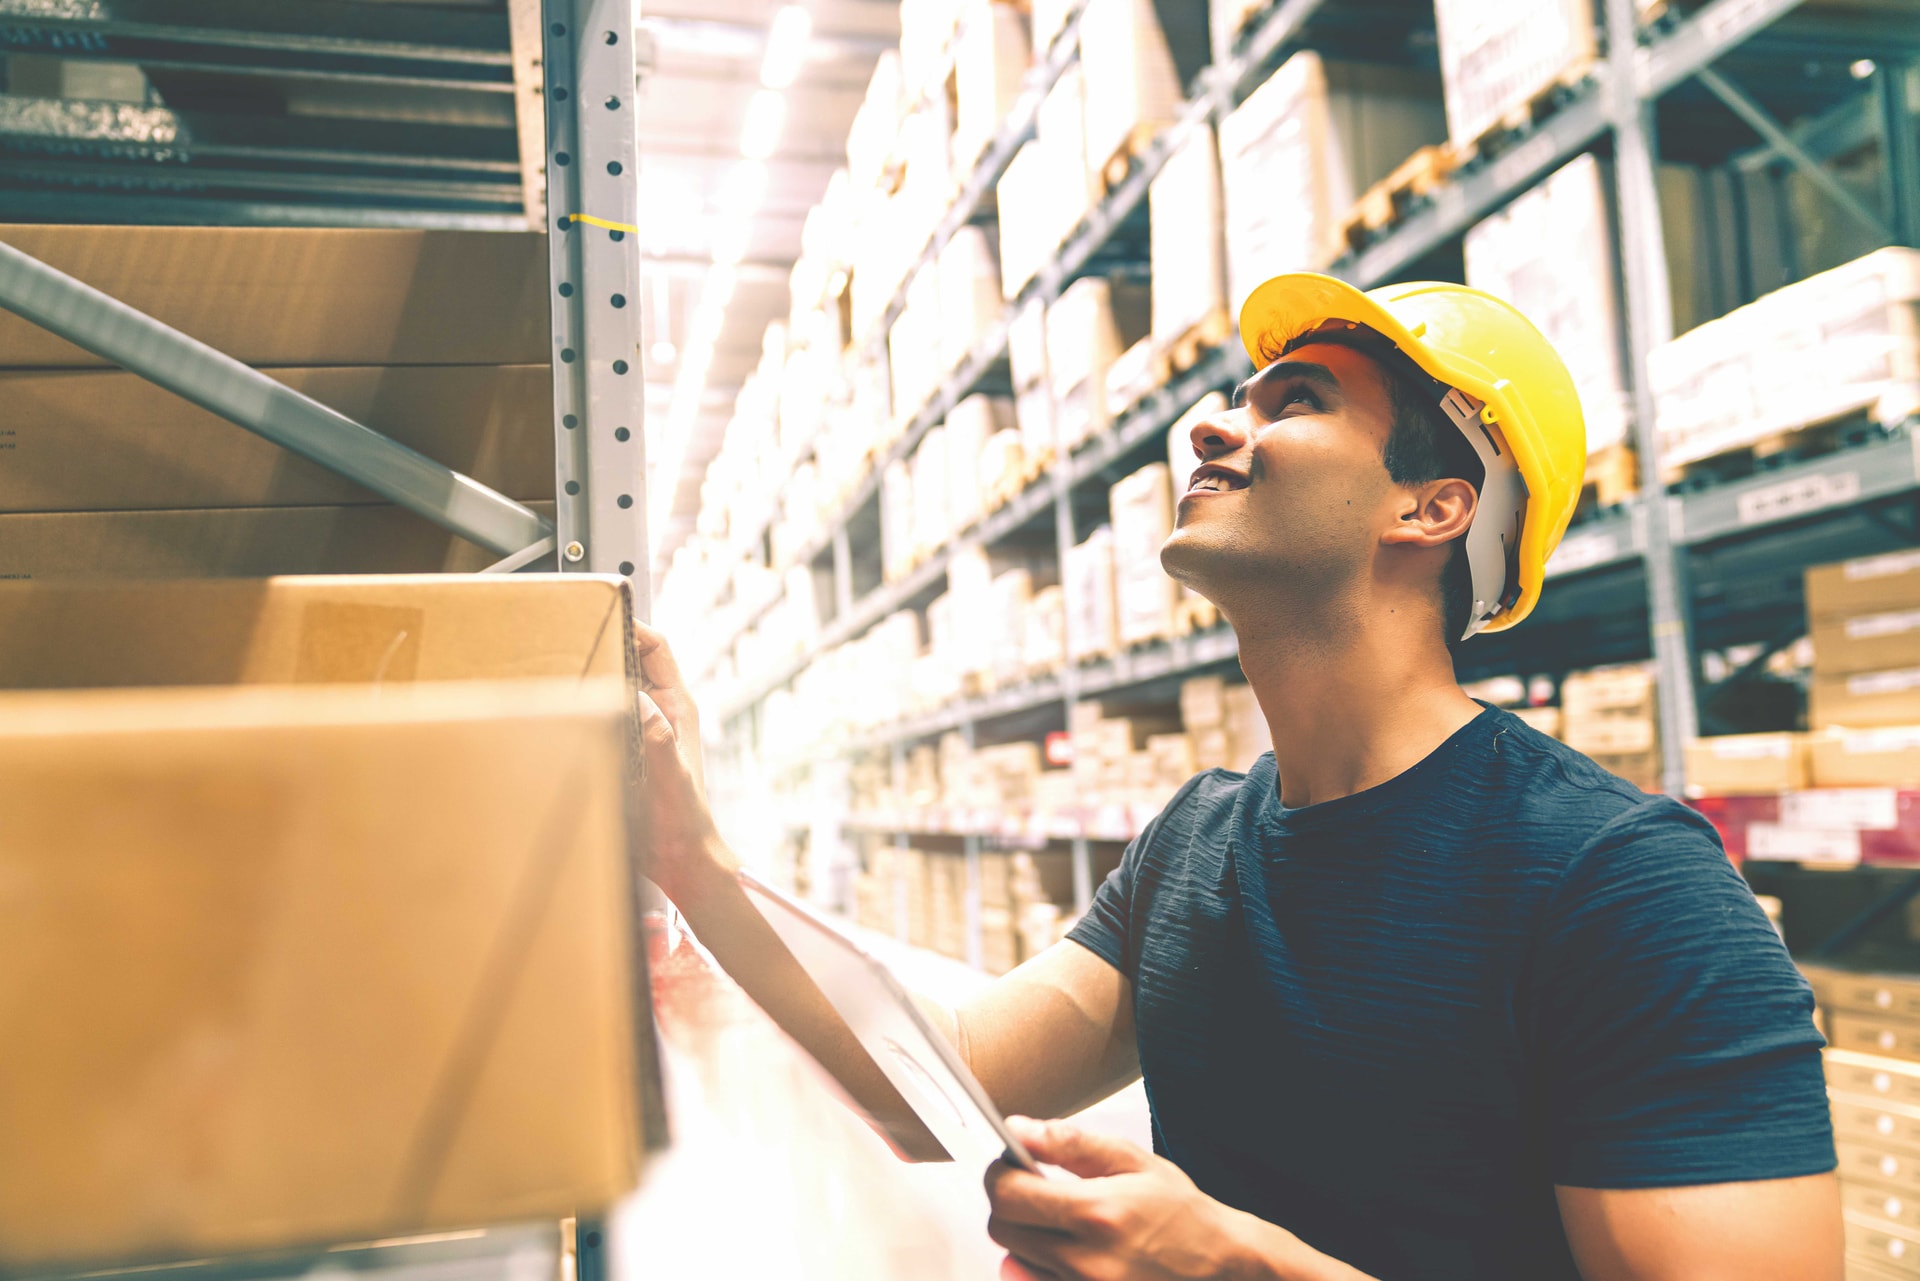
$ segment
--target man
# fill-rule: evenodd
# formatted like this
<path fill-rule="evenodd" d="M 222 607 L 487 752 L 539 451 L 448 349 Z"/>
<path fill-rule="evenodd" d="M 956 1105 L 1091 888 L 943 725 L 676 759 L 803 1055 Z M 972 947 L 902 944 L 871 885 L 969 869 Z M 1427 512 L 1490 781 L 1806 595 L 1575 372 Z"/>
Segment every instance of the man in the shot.
<path fill-rule="evenodd" d="M 1672 799 L 1649 798 L 1506 713 L 1473 703 L 1454 681 L 1450 645 L 1525 617 L 1578 495 L 1585 437 L 1571 380 L 1544 338 L 1506 304 L 1458 285 L 1403 285 L 1366 295 L 1326 276 L 1291 275 L 1264 284 L 1242 311 L 1242 338 L 1259 369 L 1229 410 L 1193 428 L 1199 463 L 1162 557 L 1168 571 L 1214 601 L 1231 624 L 1276 747 L 1245 775 L 1214 771 L 1192 780 L 1132 845 L 1071 937 L 944 1018 L 958 1049 L 1003 1111 L 1031 1118 L 1065 1116 L 1144 1074 L 1159 1156 L 1057 1124 L 1018 1122 L 1036 1157 L 1082 1176 L 1077 1182 L 994 1167 L 990 1232 L 1027 1274 L 1043 1278 L 1583 1278 L 1587 1281 L 1838 1281 L 1843 1254 L 1832 1145 L 1808 990 L 1708 827 Z M 776 1016 L 834 1055 L 767 957 L 702 806 L 691 707 L 658 634 L 643 630 L 656 868 L 695 932 Z"/>

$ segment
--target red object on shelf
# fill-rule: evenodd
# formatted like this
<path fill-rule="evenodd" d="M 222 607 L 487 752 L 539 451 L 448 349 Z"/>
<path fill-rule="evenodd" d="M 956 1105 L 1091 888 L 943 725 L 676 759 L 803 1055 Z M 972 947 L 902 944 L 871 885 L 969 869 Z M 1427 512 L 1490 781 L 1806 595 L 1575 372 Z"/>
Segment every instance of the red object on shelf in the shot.
<path fill-rule="evenodd" d="M 1920 866 L 1920 790 L 1877 788 L 1830 788 L 1776 794 L 1698 797 L 1687 802 L 1712 823 L 1736 866 L 1749 858 L 1749 825 L 1761 823 L 1814 833 L 1856 833 L 1861 865 Z"/>

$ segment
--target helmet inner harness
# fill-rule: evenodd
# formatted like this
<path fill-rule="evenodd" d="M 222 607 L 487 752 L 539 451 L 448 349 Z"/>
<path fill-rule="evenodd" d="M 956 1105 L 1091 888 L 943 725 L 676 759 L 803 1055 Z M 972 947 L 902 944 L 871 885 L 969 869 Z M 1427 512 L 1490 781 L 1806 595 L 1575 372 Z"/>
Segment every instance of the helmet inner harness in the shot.
<path fill-rule="evenodd" d="M 1443 415 L 1462 432 L 1484 467 L 1476 511 L 1465 538 L 1474 598 L 1463 640 L 1475 634 L 1502 611 L 1512 606 L 1520 596 L 1519 549 L 1529 493 L 1491 407 L 1466 392 L 1438 381 L 1392 341 L 1374 329 L 1351 321 L 1326 319 L 1286 343 L 1281 355 L 1315 342 L 1348 346 L 1365 353 L 1433 398 Z"/>

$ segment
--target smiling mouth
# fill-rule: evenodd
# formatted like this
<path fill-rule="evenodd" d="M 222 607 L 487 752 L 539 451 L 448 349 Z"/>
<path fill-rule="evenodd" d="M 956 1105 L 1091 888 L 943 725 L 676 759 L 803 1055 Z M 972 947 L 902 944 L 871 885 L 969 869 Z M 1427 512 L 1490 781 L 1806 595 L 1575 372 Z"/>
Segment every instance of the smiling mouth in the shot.
<path fill-rule="evenodd" d="M 1246 488 L 1246 479 L 1224 468 L 1214 467 L 1204 467 L 1195 471 L 1189 482 L 1188 494 L 1223 493 Z"/>

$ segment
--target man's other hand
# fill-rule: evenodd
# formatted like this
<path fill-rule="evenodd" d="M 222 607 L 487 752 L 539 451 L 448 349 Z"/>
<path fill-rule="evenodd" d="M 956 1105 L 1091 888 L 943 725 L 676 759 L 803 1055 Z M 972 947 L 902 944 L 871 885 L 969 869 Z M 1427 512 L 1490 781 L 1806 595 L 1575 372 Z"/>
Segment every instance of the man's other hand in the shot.
<path fill-rule="evenodd" d="M 688 907 L 687 896 L 702 879 L 717 870 L 731 870 L 731 858 L 718 840 L 704 789 L 698 710 L 665 637 L 653 627 L 635 622 L 634 643 L 640 669 L 641 691 L 638 695 L 645 760 L 644 842 L 647 874 L 684 910 Z"/>
<path fill-rule="evenodd" d="M 1002 1277 L 1015 1281 L 1189 1281 L 1319 1275 L 1308 1260 L 1330 1263 L 1285 1231 L 1209 1198 L 1174 1164 L 1127 1142 L 1060 1123 L 1013 1117 L 1008 1123 L 1035 1160 L 1080 1176 L 1076 1179 L 1046 1178 L 999 1161 L 990 1168 L 986 1181 L 991 1208 L 988 1235 L 1012 1255 Z"/>

